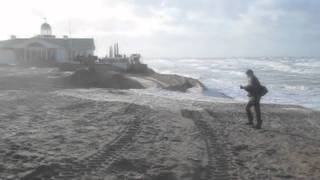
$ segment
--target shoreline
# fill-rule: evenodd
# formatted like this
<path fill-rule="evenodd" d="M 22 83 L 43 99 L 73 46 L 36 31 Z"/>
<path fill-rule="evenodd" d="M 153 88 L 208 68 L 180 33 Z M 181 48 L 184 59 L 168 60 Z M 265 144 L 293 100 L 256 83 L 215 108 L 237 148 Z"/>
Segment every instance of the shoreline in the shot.
<path fill-rule="evenodd" d="M 194 78 L 181 75 L 177 74 L 165 74 L 159 73 L 149 68 L 150 73 L 134 74 L 130 73 L 116 72 L 111 71 L 111 73 L 118 74 L 123 74 L 129 78 L 139 82 L 139 85 L 134 85 L 133 89 L 134 88 L 139 88 L 137 89 L 143 88 L 147 89 L 148 88 L 155 88 L 155 87 L 166 90 L 172 91 L 176 91 L 180 92 L 185 93 L 189 91 L 197 93 L 201 93 L 203 96 L 214 97 L 223 97 L 234 100 L 237 102 L 245 103 L 248 101 L 243 99 L 238 99 L 235 97 L 231 97 L 227 95 L 222 92 L 215 90 L 211 90 L 205 86 L 202 82 Z M 84 66 L 73 65 L 53 66 L 38 67 L 30 66 L 12 65 L 4 64 L 0 64 L 0 68 L 3 67 L 8 68 L 6 67 L 29 68 L 58 68 L 62 72 L 77 72 L 75 71 L 86 69 Z M 297 106 L 302 108 L 311 109 L 316 111 L 320 111 L 320 106 L 319 108 L 313 107 L 309 107 L 301 104 L 289 103 L 284 103 L 268 102 L 268 101 L 263 104 L 272 104 L 293 106 Z M 67 82 L 57 82 L 62 84 L 57 86 L 62 87 L 69 83 L 66 87 L 77 88 L 82 88 L 99 87 L 96 85 L 77 85 L 77 82 L 74 87 L 68 85 L 73 84 L 69 79 Z M 103 72 L 99 74 L 103 77 L 102 78 L 106 77 L 108 73 Z M 161 77 L 162 76 L 167 78 L 153 78 L 157 75 Z M 175 82 L 173 79 L 173 84 L 170 78 L 175 79 L 180 79 Z M 188 81 L 192 81 L 193 85 L 188 84 Z M 121 89 L 126 89 L 129 87 L 120 88 Z M 61 81 L 67 81 L 65 79 Z M 104 86 L 100 88 L 105 88 Z M 118 88 L 120 87 L 116 87 L 114 88 Z M 183 82 L 186 81 L 187 83 Z"/>
<path fill-rule="evenodd" d="M 248 67 L 254 70 L 262 83 L 269 87 L 270 92 L 267 95 L 266 101 L 270 103 L 280 103 L 301 105 L 315 109 L 320 109 L 320 100 L 318 95 L 320 90 L 319 81 L 313 78 L 318 76 L 318 72 L 317 70 L 318 64 L 316 59 L 305 59 L 293 58 L 289 59 L 281 58 L 273 58 L 267 59 L 259 58 L 255 59 L 239 58 L 229 58 L 208 59 L 204 60 L 200 58 L 190 59 L 174 59 L 164 58 L 154 59 L 150 58 L 145 60 L 151 67 L 155 67 L 159 72 L 164 72 L 190 75 L 199 79 L 210 88 L 217 89 L 237 99 L 242 99 L 246 100 L 245 94 L 239 91 L 238 85 L 246 83 L 245 72 Z"/>

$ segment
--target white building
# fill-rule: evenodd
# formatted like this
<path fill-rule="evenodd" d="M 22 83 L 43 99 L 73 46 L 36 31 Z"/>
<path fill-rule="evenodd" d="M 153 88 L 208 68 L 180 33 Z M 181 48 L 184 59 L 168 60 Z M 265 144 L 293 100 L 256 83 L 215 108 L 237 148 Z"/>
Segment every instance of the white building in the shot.
<path fill-rule="evenodd" d="M 73 61 L 78 55 L 85 56 L 94 55 L 95 46 L 93 39 L 77 38 L 70 38 L 66 37 L 60 38 L 56 38 L 52 33 L 51 26 L 47 23 L 41 24 L 41 34 L 35 37 L 29 38 L 17 38 L 13 35 L 10 40 L 0 41 L 0 64 L 32 64 L 44 62 L 61 62 L 65 63 L 70 62 L 75 62 Z"/>

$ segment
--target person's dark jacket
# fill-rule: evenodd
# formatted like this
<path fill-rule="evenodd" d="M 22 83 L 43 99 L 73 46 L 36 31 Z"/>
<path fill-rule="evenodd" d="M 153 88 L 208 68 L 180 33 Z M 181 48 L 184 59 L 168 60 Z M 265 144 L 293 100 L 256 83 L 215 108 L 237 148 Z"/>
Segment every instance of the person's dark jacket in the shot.
<path fill-rule="evenodd" d="M 253 75 L 253 76 L 249 78 L 248 83 L 248 85 L 243 87 L 248 93 L 248 96 L 251 97 L 259 97 L 259 91 L 261 87 L 261 85 L 257 77 Z"/>

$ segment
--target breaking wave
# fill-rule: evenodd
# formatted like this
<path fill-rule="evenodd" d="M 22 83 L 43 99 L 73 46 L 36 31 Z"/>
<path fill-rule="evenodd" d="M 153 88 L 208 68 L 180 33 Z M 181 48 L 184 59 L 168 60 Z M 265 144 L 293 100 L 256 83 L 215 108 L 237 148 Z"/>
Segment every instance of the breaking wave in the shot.
<path fill-rule="evenodd" d="M 239 85 L 247 83 L 244 73 L 249 68 L 254 70 L 262 82 L 267 86 L 270 91 L 268 95 L 264 98 L 264 102 L 272 103 L 291 104 L 296 104 L 318 109 L 320 109 L 320 79 L 317 77 L 320 77 L 320 58 L 300 58 L 284 57 L 276 58 L 265 57 L 261 58 L 213 58 L 185 59 L 181 58 L 171 59 L 167 58 L 149 59 L 145 60 L 151 67 L 162 73 L 174 73 L 199 79 L 212 91 L 219 91 L 237 100 L 246 100 L 246 94 L 239 89 Z"/>

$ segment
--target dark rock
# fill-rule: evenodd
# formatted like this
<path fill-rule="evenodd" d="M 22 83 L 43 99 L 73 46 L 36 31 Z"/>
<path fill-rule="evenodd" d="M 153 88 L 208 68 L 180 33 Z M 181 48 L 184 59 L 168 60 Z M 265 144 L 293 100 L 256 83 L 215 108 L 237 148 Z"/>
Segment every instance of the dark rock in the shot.
<path fill-rule="evenodd" d="M 124 74 L 122 73 L 108 71 L 104 72 L 90 71 L 86 69 L 82 69 L 77 71 L 70 77 L 70 83 L 78 87 L 83 87 L 88 88 L 92 87 L 103 88 L 128 89 L 140 89 L 144 88 L 139 82 L 129 78 Z"/>

